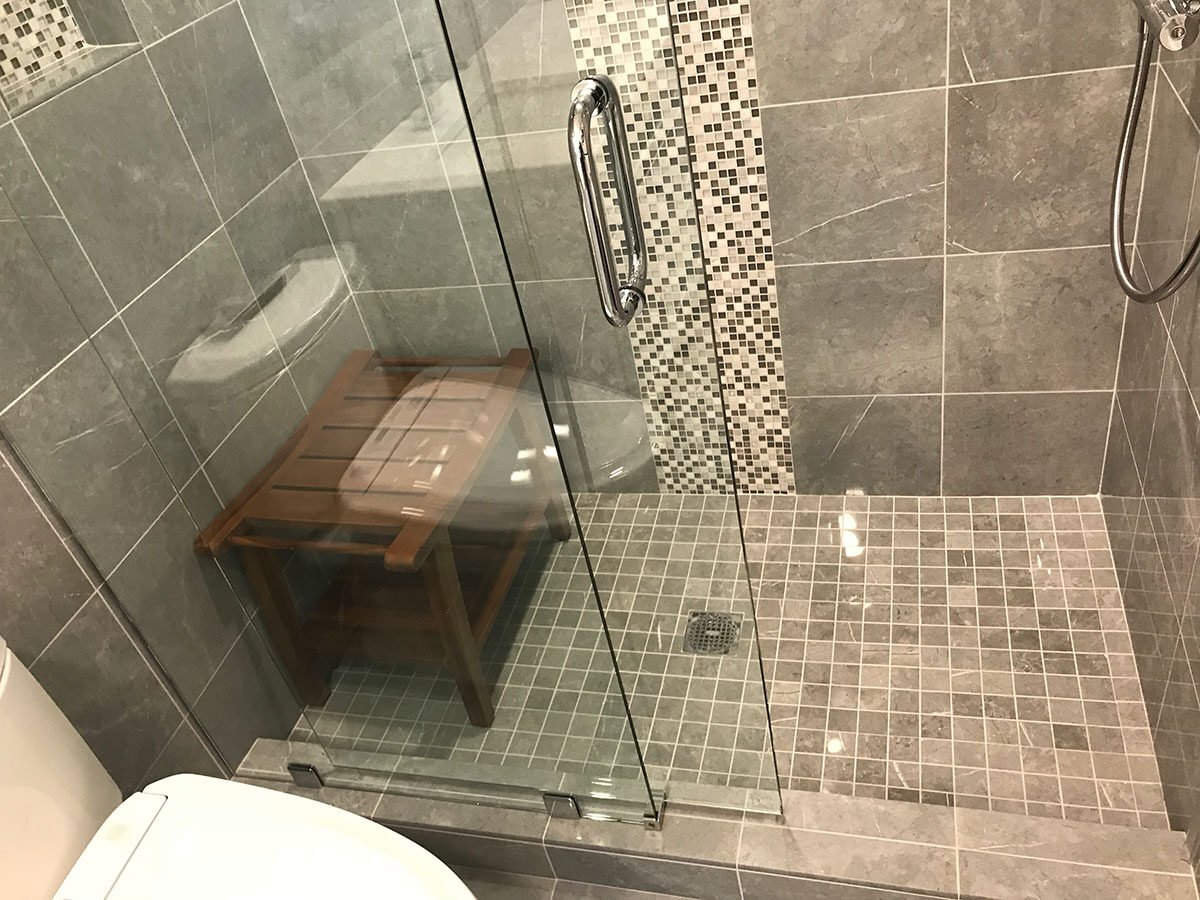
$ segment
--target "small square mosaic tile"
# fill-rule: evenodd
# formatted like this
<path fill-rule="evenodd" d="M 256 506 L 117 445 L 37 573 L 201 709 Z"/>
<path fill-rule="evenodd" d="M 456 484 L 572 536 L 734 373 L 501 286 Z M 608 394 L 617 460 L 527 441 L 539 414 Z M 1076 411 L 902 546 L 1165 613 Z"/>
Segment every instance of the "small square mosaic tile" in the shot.
<path fill-rule="evenodd" d="M 757 496 L 742 499 L 746 557 L 739 539 L 739 510 L 732 497 L 712 495 L 583 495 L 577 504 L 641 746 L 654 786 L 692 784 L 773 790 L 776 783 L 792 788 L 1153 828 L 1167 824 L 1150 734 L 1102 516 L 1096 498 L 957 498 Z M 323 742 L 336 747 L 603 776 L 637 778 L 637 767 L 589 578 L 578 543 L 550 544 L 527 567 L 485 649 L 485 668 L 496 685 L 497 722 L 490 730 L 470 727 L 451 680 L 433 668 L 346 664 L 337 669 L 332 700 L 300 721 L 295 737 L 311 737 L 310 722 Z M 738 641 L 727 655 L 684 652 L 686 622 L 697 609 L 742 616 Z M 769 686 L 771 728 L 766 724 L 762 671 Z M 756 586 L 751 606 L 746 558 Z"/>

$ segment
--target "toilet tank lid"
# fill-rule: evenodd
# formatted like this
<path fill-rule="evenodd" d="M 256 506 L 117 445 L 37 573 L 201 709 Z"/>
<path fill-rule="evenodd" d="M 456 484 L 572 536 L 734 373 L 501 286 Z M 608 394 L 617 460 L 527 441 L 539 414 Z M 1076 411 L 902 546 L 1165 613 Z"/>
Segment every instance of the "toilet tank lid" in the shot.
<path fill-rule="evenodd" d="M 448 867 L 415 843 L 360 816 L 311 800 L 268 789 L 197 775 L 177 775 L 147 786 L 138 796 L 148 801 L 144 813 L 153 819 L 140 835 L 125 833 L 125 847 L 135 843 L 115 884 L 102 877 L 90 885 L 95 891 L 78 890 L 68 900 L 130 900 L 148 897 L 170 897 L 174 900 L 210 900 L 215 897 L 285 898 L 289 900 L 324 900 L 336 896 L 389 896 L 435 900 L 473 900 L 471 893 Z"/>

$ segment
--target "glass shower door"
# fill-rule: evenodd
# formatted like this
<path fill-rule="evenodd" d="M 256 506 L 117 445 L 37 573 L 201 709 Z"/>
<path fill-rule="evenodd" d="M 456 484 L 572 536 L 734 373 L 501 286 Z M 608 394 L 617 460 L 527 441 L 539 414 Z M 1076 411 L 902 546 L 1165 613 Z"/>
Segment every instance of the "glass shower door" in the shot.
<path fill-rule="evenodd" d="M 670 15 L 667 8 L 540 0 L 439 1 L 476 148 L 553 423 L 652 786 L 673 798 L 733 807 L 778 810 L 779 793 L 759 650 L 760 638 L 724 413 L 717 355 Z M 595 266 L 568 150 L 567 122 L 579 80 L 591 76 L 610 77 L 624 109 L 625 132 L 631 148 L 633 202 L 620 202 L 620 150 L 608 146 L 605 114 L 592 122 L 595 163 L 602 175 L 598 192 L 618 262 L 639 256 L 626 242 L 630 213 L 636 202 L 647 244 L 645 300 L 623 326 L 619 298 L 605 309 L 596 285 L 606 277 L 603 259 Z M 576 144 L 588 117 L 574 114 Z"/>

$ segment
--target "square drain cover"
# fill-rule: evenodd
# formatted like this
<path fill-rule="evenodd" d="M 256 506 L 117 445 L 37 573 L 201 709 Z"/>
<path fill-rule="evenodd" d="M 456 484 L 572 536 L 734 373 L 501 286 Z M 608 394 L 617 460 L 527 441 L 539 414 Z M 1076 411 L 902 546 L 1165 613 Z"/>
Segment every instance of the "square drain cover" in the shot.
<path fill-rule="evenodd" d="M 684 652 L 696 654 L 715 655 L 727 654 L 736 646 L 740 632 L 742 617 L 738 614 L 694 610 L 689 612 L 684 639 Z"/>

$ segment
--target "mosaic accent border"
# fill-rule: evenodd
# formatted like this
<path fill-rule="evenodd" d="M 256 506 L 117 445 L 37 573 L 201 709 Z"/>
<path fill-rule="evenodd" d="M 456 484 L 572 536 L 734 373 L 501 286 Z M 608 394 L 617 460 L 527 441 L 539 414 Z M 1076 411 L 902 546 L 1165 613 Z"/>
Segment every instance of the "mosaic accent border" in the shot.
<path fill-rule="evenodd" d="M 662 488 L 667 492 L 727 491 L 726 430 L 741 491 L 789 493 L 795 491 L 760 120 L 748 5 L 719 0 L 679 0 L 672 8 L 666 0 L 567 0 L 568 21 L 580 73 L 605 72 L 622 87 L 651 260 L 648 308 L 630 324 L 630 335 Z M 615 241 L 622 240 L 615 208 L 609 213 Z M 678 70 L 686 92 L 680 97 Z"/>
<path fill-rule="evenodd" d="M 679 41 L 679 64 L 687 87 L 684 99 L 689 128 L 691 161 L 697 180 L 701 222 L 705 236 L 716 343 L 740 490 L 791 494 L 795 489 L 762 134 L 749 4 L 735 0 L 677 0 L 673 8 Z"/>
<path fill-rule="evenodd" d="M 58 63 L 85 47 L 85 38 L 68 4 L 63 0 L 26 0 L 22 3 L 6 2 L 0 7 L 0 86 L 7 92 L 19 87 L 23 82 L 37 78 L 45 68 Z"/>
<path fill-rule="evenodd" d="M 580 74 L 605 73 L 620 87 L 648 246 L 649 272 L 646 307 L 630 322 L 629 333 L 661 487 L 664 492 L 727 492 L 731 487 L 717 377 L 716 354 L 708 321 L 708 304 L 683 113 L 676 77 L 669 8 L 664 0 L 566 0 L 568 23 Z M 605 194 L 615 246 L 623 243 L 611 180 L 612 165 L 605 166 Z"/>

